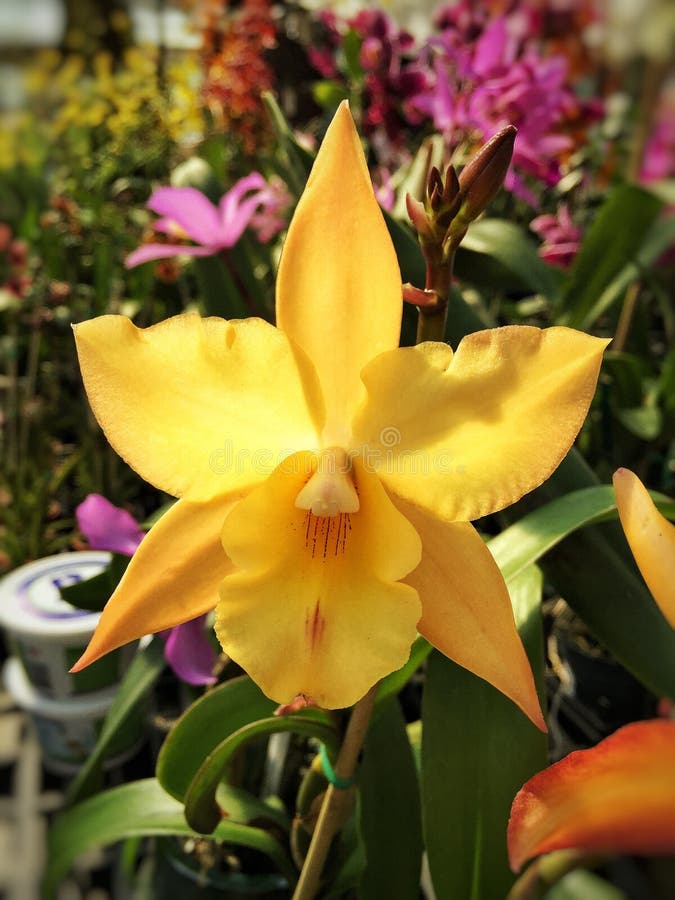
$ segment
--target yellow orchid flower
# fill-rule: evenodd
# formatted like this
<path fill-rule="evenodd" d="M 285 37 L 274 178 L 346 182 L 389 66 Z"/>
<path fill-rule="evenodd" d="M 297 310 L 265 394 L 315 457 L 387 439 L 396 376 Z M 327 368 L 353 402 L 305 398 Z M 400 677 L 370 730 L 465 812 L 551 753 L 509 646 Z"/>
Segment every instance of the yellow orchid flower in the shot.
<path fill-rule="evenodd" d="M 545 729 L 529 664 L 517 632 L 505 583 L 487 548 L 468 521 L 505 507 L 545 480 L 568 451 L 588 411 L 606 342 L 566 328 L 506 327 L 467 336 L 456 351 L 436 342 L 399 350 L 402 287 L 396 256 L 372 189 L 363 153 L 347 106 L 342 104 L 330 126 L 289 229 L 277 280 L 277 328 L 255 318 L 230 322 L 184 314 L 143 330 L 122 316 L 104 316 L 76 326 L 75 333 L 84 383 L 94 412 L 114 448 L 151 484 L 180 498 L 143 540 L 76 670 L 140 635 L 173 626 L 216 607 L 216 632 L 225 651 L 278 703 L 304 694 L 328 709 L 352 705 L 380 678 L 405 664 L 417 630 L 442 652 L 507 694 L 540 728 Z"/>
<path fill-rule="evenodd" d="M 648 587 L 666 619 L 675 629 L 675 526 L 659 512 L 646 489 L 638 477 L 629 469 L 621 468 L 614 473 L 613 482 L 621 524 L 636 562 Z"/>

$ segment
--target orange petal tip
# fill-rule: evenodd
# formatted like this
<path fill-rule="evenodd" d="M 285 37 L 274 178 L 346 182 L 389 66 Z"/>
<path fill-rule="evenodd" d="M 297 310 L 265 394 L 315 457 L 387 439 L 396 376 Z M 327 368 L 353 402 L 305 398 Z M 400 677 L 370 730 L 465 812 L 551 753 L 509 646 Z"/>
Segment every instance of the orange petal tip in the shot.
<path fill-rule="evenodd" d="M 507 836 L 509 859 L 512 871 L 519 871 L 527 860 L 544 853 L 565 849 L 645 855 L 675 852 L 675 780 L 672 776 L 675 766 L 675 721 L 652 720 L 626 725 L 591 749 L 576 751 L 530 779 L 517 794 L 512 807 Z"/>

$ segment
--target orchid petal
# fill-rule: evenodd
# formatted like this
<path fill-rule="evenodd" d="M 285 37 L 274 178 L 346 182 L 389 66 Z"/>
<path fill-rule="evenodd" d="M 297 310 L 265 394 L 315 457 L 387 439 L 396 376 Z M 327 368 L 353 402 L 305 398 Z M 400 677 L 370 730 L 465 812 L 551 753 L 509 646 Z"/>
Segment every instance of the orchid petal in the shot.
<path fill-rule="evenodd" d="M 266 186 L 265 180 L 260 173 L 255 172 L 237 181 L 233 187 L 222 197 L 219 203 L 219 212 L 221 239 L 229 246 L 234 245 L 250 222 L 251 217 L 263 200 L 260 195 Z M 245 199 L 245 195 L 251 191 L 256 191 L 254 195 Z"/>
<path fill-rule="evenodd" d="M 614 475 L 613 480 L 620 520 L 633 555 L 646 583 L 666 619 L 675 629 L 675 527 L 659 512 L 641 481 L 629 469 L 621 468 Z"/>
<path fill-rule="evenodd" d="M 605 853 L 654 854 L 675 853 L 675 722 L 664 719 L 631 723 L 590 749 L 577 751 L 531 778 L 518 793 L 513 804 L 508 829 L 509 859 L 513 870 L 518 871 L 527 860 L 537 855 L 561 849 L 572 848 Z"/>
<path fill-rule="evenodd" d="M 172 628 L 166 640 L 165 649 L 165 657 L 175 674 L 182 680 L 189 684 L 196 686 L 214 684 L 217 680 L 213 673 L 214 668 L 218 658 L 205 632 L 205 616 L 200 616 Z"/>
<path fill-rule="evenodd" d="M 455 354 L 444 344 L 428 343 L 387 353 L 370 362 L 362 374 L 369 398 L 354 422 L 354 441 L 390 491 L 446 521 L 469 521 L 503 508 L 538 486 L 551 474 L 569 450 L 583 422 L 592 399 L 606 341 L 567 328 L 557 327 L 542 330 L 521 325 L 476 332 L 463 339 Z"/>
<path fill-rule="evenodd" d="M 189 237 L 199 244 L 208 245 L 218 245 L 220 233 L 220 222 L 217 209 L 201 191 L 191 187 L 161 187 L 154 192 L 147 203 L 148 208 L 161 216 L 175 221 Z"/>
<path fill-rule="evenodd" d="M 201 257 L 214 255 L 219 252 L 219 248 L 211 246 L 194 246 L 181 244 L 155 243 L 143 244 L 128 255 L 124 261 L 125 267 L 129 269 L 150 261 L 181 256 Z"/>
<path fill-rule="evenodd" d="M 147 481 L 168 493 L 199 502 L 260 482 L 294 449 L 316 447 L 322 423 L 322 403 L 315 374 L 304 354 L 273 326 L 254 318 L 232 322 L 185 313 L 146 329 L 137 328 L 123 316 L 103 316 L 74 326 L 83 379 L 92 409 L 114 449 Z"/>
<path fill-rule="evenodd" d="M 77 672 L 107 653 L 146 634 L 156 633 L 195 618 L 214 608 L 217 602 L 219 582 L 233 569 L 218 536 L 224 520 L 239 499 L 239 494 L 206 504 L 195 504 L 179 501 L 159 519 L 141 543 L 119 584 L 106 605 L 88 647 L 71 671 Z"/>
<path fill-rule="evenodd" d="M 102 495 L 91 493 L 76 507 L 76 517 L 78 526 L 92 549 L 106 550 L 131 556 L 135 551 L 144 537 L 144 533 L 132 515 L 126 510 L 115 506 Z"/>
<path fill-rule="evenodd" d="M 157 233 L 163 233 L 175 238 L 185 239 L 187 236 L 183 230 L 173 219 L 167 218 L 159 218 L 152 223 L 153 231 Z"/>
<path fill-rule="evenodd" d="M 347 104 L 341 104 L 324 138 L 306 187 L 292 220 L 281 258 L 277 286 L 277 324 L 304 349 L 316 367 L 327 404 L 326 444 L 346 446 L 352 414 L 365 395 L 358 373 L 371 358 L 398 345 L 402 310 L 402 285 L 396 255 L 374 194 L 361 146 Z"/>
<path fill-rule="evenodd" d="M 286 460 L 265 483 L 252 491 L 228 516 L 222 533 L 227 554 L 240 569 L 224 579 L 216 614 L 216 632 L 226 653 L 239 663 L 273 700 L 285 704 L 301 693 L 325 708 L 347 707 L 359 700 L 376 681 L 406 663 L 420 615 L 420 604 L 414 588 L 398 582 L 418 564 L 421 552 L 419 539 L 413 528 L 393 506 L 377 478 L 356 461 L 353 475 L 361 506 L 356 513 L 319 518 L 295 506 L 295 498 L 317 468 L 317 455 L 302 452 Z"/>
<path fill-rule="evenodd" d="M 422 561 L 404 580 L 417 590 L 422 604 L 422 616 L 417 630 L 437 649 L 455 662 L 487 681 L 517 704 L 540 730 L 546 730 L 530 664 L 517 631 L 508 590 L 500 571 L 490 552 L 473 527 L 467 523 L 442 523 L 408 503 L 395 498 L 395 505 L 415 528 L 422 541 Z"/>

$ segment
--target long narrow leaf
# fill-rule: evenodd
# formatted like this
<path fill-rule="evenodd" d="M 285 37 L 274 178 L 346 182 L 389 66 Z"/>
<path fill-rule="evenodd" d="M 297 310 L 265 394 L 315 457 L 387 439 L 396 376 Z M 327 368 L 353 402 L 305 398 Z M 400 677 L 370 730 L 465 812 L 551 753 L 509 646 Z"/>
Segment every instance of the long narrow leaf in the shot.
<path fill-rule="evenodd" d="M 102 764 L 117 736 L 133 718 L 137 713 L 138 708 L 157 680 L 165 665 L 165 661 L 162 642 L 160 638 L 153 638 L 148 645 L 139 651 L 126 672 L 104 722 L 96 745 L 78 774 L 69 787 L 67 794 L 67 804 L 72 804 L 83 799 L 95 790 L 99 783 Z"/>
<path fill-rule="evenodd" d="M 422 792 L 425 841 L 433 884 L 438 897 L 468 900 L 503 900 L 514 880 L 507 860 L 506 829 L 512 800 L 522 783 L 546 765 L 546 739 L 514 704 L 487 683 L 434 651 L 429 660 L 423 699 L 422 754 Z M 510 586 L 514 611 L 539 687 L 542 692 L 544 667 L 540 614 L 542 579 L 537 567 L 529 567 Z"/>
<path fill-rule="evenodd" d="M 635 185 L 624 184 L 618 187 L 611 193 L 593 221 L 574 263 L 562 300 L 559 322 L 572 327 L 587 328 L 608 304 L 605 294 L 617 278 L 621 279 L 626 267 L 637 260 L 639 252 L 651 227 L 655 222 L 663 206 L 662 202 L 654 195 Z"/>
<path fill-rule="evenodd" d="M 486 217 L 471 225 L 457 253 L 455 267 L 456 273 L 462 280 L 492 288 L 497 284 L 504 290 L 523 290 L 555 300 L 559 292 L 559 274 L 538 256 L 534 242 L 523 229 L 509 221 Z"/>
<path fill-rule="evenodd" d="M 571 533 L 563 540 L 551 547 L 540 562 L 547 578 L 603 645 L 648 688 L 658 695 L 675 698 L 675 633 L 661 614 L 637 569 L 620 527 L 616 521 L 594 524 Z M 506 519 L 514 521 L 562 496 L 577 487 L 597 487 L 597 478 L 577 452 L 572 450 L 548 482 L 503 512 Z M 659 503 L 665 514 L 670 515 L 673 509 L 670 502 Z"/>
<path fill-rule="evenodd" d="M 380 707 L 369 728 L 359 774 L 359 829 L 365 851 L 366 865 L 358 886 L 358 900 L 409 900 L 417 895 L 419 883 L 423 848 L 419 791 L 414 759 L 406 731 L 405 721 L 397 700 L 391 697 Z"/>
<path fill-rule="evenodd" d="M 160 835 L 196 836 L 186 824 L 182 805 L 167 794 L 155 779 L 145 779 L 98 794 L 59 816 L 50 830 L 47 867 L 44 883 L 45 900 L 52 900 L 60 883 L 78 857 L 92 850 L 130 837 Z M 261 829 L 222 821 L 213 836 L 217 840 L 253 849 L 267 855 L 292 884 L 295 880 L 296 872 L 288 856 L 275 838 Z"/>
<path fill-rule="evenodd" d="M 489 547 L 507 581 L 514 577 L 575 531 L 590 524 L 605 521 L 608 517 L 616 517 L 616 501 L 612 485 L 600 485 L 575 491 L 560 497 L 526 515 L 489 541 Z M 654 499 L 665 516 L 675 518 L 675 501 L 654 492 Z"/>
<path fill-rule="evenodd" d="M 259 688 L 246 676 L 231 680 L 206 693 L 185 712 L 166 738 L 159 755 L 156 772 L 159 782 L 167 792 L 178 800 L 182 800 L 191 782 L 205 758 L 230 734 L 258 719 L 272 715 L 276 705 L 263 695 Z"/>
<path fill-rule="evenodd" d="M 185 816 L 189 824 L 200 833 L 209 834 L 214 830 L 221 818 L 221 811 L 216 801 L 217 789 L 229 763 L 236 752 L 249 741 L 277 733 L 288 732 L 315 738 L 334 747 L 338 733 L 328 714 L 315 710 L 308 710 L 305 714 L 291 715 L 261 719 L 239 729 L 218 745 L 203 762 L 193 779 L 185 796 Z"/>

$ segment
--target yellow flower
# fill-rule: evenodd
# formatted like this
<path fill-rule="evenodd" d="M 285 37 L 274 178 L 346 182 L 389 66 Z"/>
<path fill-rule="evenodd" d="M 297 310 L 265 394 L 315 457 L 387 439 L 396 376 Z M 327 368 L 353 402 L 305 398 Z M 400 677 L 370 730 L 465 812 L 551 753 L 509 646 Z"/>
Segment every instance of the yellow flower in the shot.
<path fill-rule="evenodd" d="M 151 484 L 181 498 L 144 538 L 77 669 L 133 638 L 178 624 L 216 607 L 216 630 L 223 648 L 278 703 L 303 693 L 329 709 L 353 704 L 379 679 L 405 663 L 417 630 L 448 656 L 485 679 L 515 701 L 541 729 L 544 725 L 528 661 L 516 630 L 508 593 L 497 566 L 469 521 L 509 505 L 548 477 L 566 454 L 586 415 L 606 342 L 566 328 L 505 327 L 465 337 L 456 353 L 440 342 L 398 349 L 403 293 L 396 256 L 374 196 L 362 150 L 347 105 L 341 105 L 329 129 L 292 222 L 281 259 L 277 288 L 277 328 L 255 318 L 232 322 L 186 314 L 142 330 L 122 316 L 103 316 L 74 328 L 84 382 L 93 410 L 114 448 Z"/>
<path fill-rule="evenodd" d="M 675 526 L 659 513 L 648 492 L 638 477 L 628 469 L 620 468 L 614 473 L 613 482 L 621 523 L 632 553 L 648 587 L 666 619 L 675 629 Z"/>

